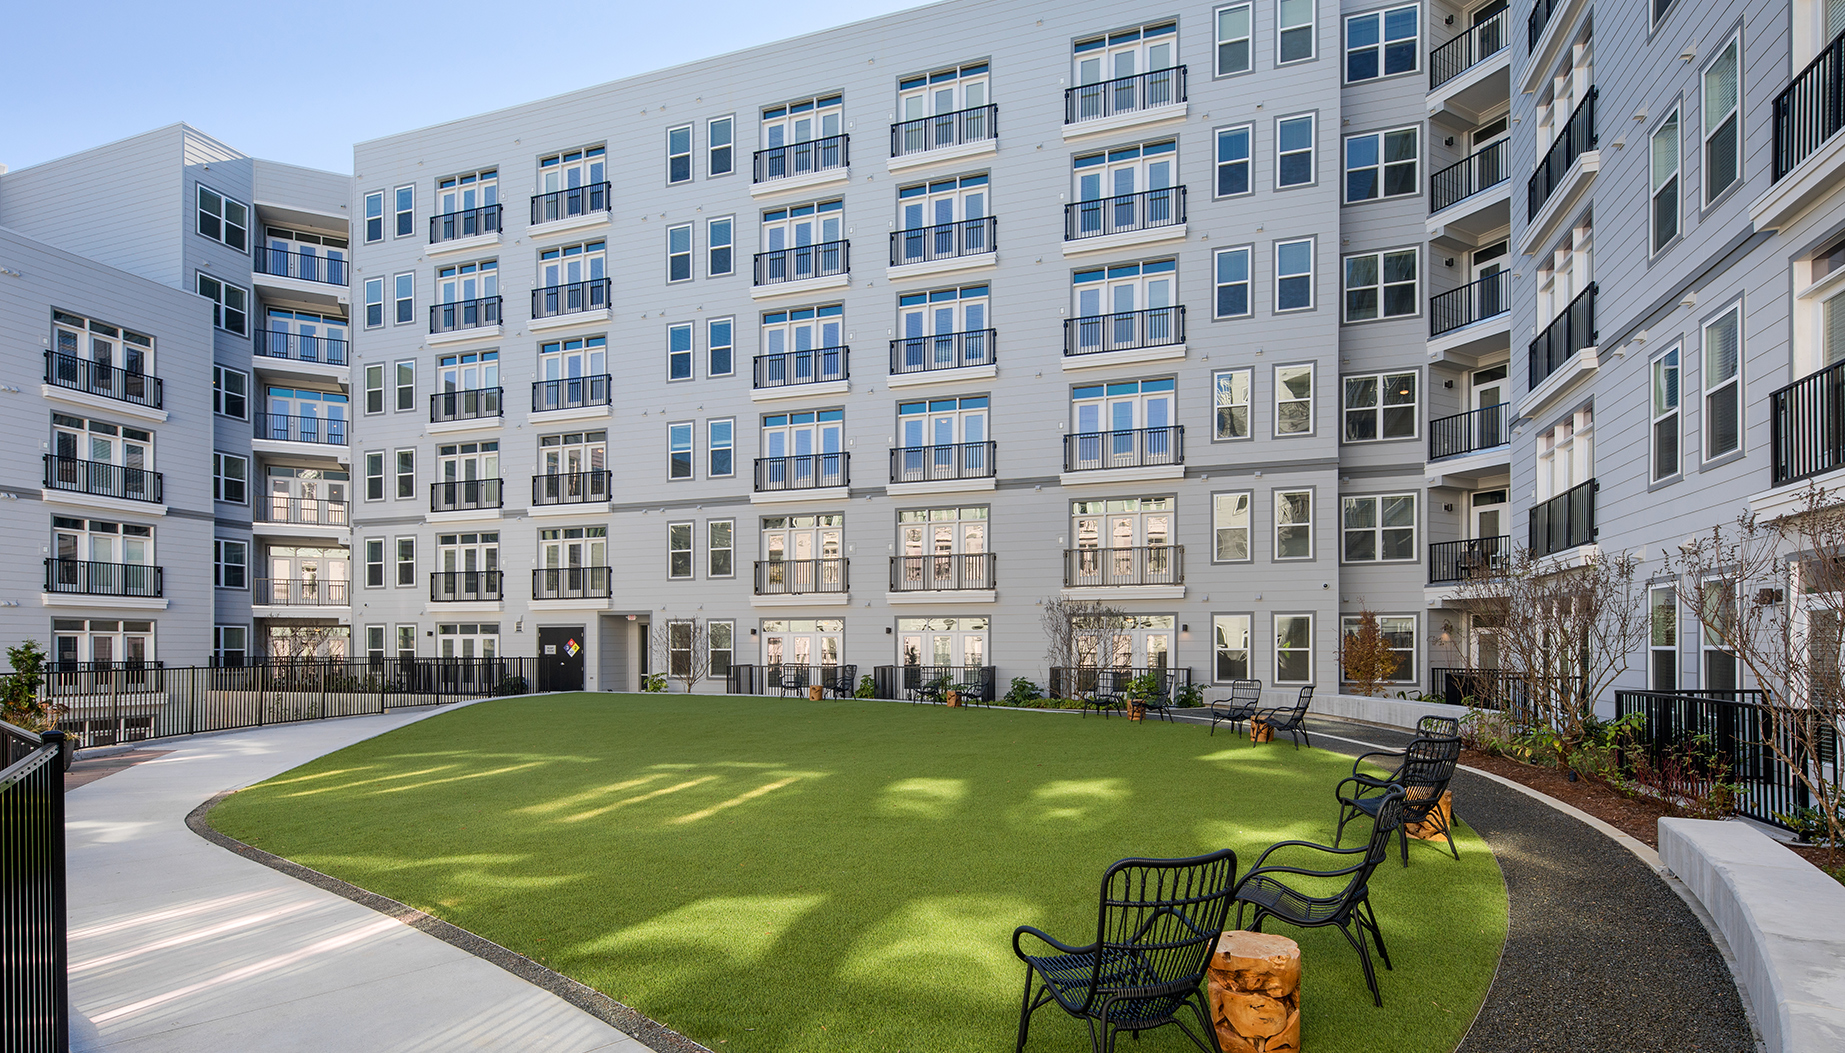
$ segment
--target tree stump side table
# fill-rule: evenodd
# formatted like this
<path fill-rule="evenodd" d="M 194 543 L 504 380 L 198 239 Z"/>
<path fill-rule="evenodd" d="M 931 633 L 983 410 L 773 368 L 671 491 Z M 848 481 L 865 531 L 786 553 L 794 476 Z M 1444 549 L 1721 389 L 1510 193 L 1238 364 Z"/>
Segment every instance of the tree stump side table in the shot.
<path fill-rule="evenodd" d="M 1445 790 L 1425 821 L 1405 824 L 1403 829 L 1409 837 L 1424 840 L 1438 840 L 1443 838 L 1445 830 L 1451 829 L 1452 820 L 1451 805 L 1452 796 L 1451 791 Z"/>
<path fill-rule="evenodd" d="M 1258 719 L 1252 719 L 1249 724 L 1250 741 L 1257 743 L 1271 742 L 1274 737 L 1274 730 L 1272 726 Z"/>
<path fill-rule="evenodd" d="M 1207 968 L 1207 987 L 1218 1044 L 1225 1053 L 1297 1053 L 1300 1049 L 1300 948 L 1294 940 L 1279 935 L 1232 929 L 1221 934 Z"/>
<path fill-rule="evenodd" d="M 813 685 L 808 688 L 808 699 L 811 701 L 821 701 L 823 696 L 824 688 L 819 685 Z"/>

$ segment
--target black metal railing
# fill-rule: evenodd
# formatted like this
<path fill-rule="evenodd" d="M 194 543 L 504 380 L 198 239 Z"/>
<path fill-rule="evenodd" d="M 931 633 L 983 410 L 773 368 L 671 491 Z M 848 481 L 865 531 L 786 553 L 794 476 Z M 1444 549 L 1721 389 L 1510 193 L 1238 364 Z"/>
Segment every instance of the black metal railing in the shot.
<path fill-rule="evenodd" d="M 336 365 L 346 365 L 348 361 L 348 342 L 344 339 L 258 329 L 253 333 L 254 352 L 257 356 L 295 361 Z"/>
<path fill-rule="evenodd" d="M 497 325 L 501 323 L 503 296 L 491 296 L 432 305 L 430 309 L 430 333 L 434 335 L 463 330 Z"/>
<path fill-rule="evenodd" d="M 586 567 L 535 568 L 532 573 L 532 598 L 536 600 L 557 599 L 584 599 L 607 598 L 611 595 L 611 568 L 604 566 Z"/>
<path fill-rule="evenodd" d="M 890 266 L 898 266 L 991 253 L 996 251 L 996 217 L 989 216 L 891 232 L 889 236 Z"/>
<path fill-rule="evenodd" d="M 756 150 L 753 155 L 753 182 L 757 183 L 849 167 L 849 135 L 841 134 L 819 139 Z"/>
<path fill-rule="evenodd" d="M 1169 425 L 1157 427 L 1071 434 L 1064 436 L 1064 472 L 1178 465 L 1184 464 L 1184 425 Z"/>
<path fill-rule="evenodd" d="M 1064 550 L 1064 587 L 1176 585 L 1184 582 L 1182 544 L 1112 548 L 1077 548 Z"/>
<path fill-rule="evenodd" d="M 754 591 L 756 595 L 788 595 L 818 593 L 846 593 L 849 587 L 849 560 L 844 558 L 823 559 L 769 560 L 756 561 L 754 565 Z"/>
<path fill-rule="evenodd" d="M 252 603 L 256 605 L 281 606 L 344 607 L 349 605 L 349 581 L 257 578 L 253 580 Z"/>
<path fill-rule="evenodd" d="M 995 364 L 995 329 L 984 329 L 965 332 L 901 338 L 890 341 L 890 372 L 894 375 Z"/>
<path fill-rule="evenodd" d="M 347 444 L 347 421 L 343 419 L 258 412 L 253 414 L 255 438 L 261 440 L 286 441 L 320 445 L 343 446 Z"/>
<path fill-rule="evenodd" d="M 1534 0 L 1533 6 L 1527 17 L 1527 53 L 1534 52 L 1546 25 L 1556 9 L 1564 5 L 1568 0 Z"/>
<path fill-rule="evenodd" d="M 1845 31 L 1831 40 L 1774 100 L 1773 114 L 1774 134 L 1773 138 L 1774 158 L 1772 179 L 1777 182 L 1845 126 Z"/>
<path fill-rule="evenodd" d="M 45 351 L 45 383 L 98 396 L 155 408 L 163 407 L 164 384 L 161 378 L 52 351 Z"/>
<path fill-rule="evenodd" d="M 1495 536 L 1429 544 L 1429 584 L 1436 585 L 1502 577 L 1512 552 L 1510 535 Z"/>
<path fill-rule="evenodd" d="M 502 508 L 503 504 L 503 491 L 502 480 L 498 478 L 445 481 L 431 483 L 431 512 L 445 512 Z"/>
<path fill-rule="evenodd" d="M 1065 92 L 1065 123 L 1069 124 L 1187 102 L 1187 66 L 1180 65 L 1097 83 L 1067 88 Z"/>
<path fill-rule="evenodd" d="M 44 589 L 45 593 L 129 597 L 159 598 L 164 595 L 164 567 L 140 564 L 127 564 L 51 558 L 44 561 Z"/>
<path fill-rule="evenodd" d="M 1727 767 L 1726 781 L 1739 787 L 1734 812 L 1785 829 L 1788 823 L 1779 816 L 1817 805 L 1800 773 L 1822 767 L 1829 782 L 1838 778 L 1839 730 L 1822 720 L 1813 720 L 1810 735 L 1797 735 L 1791 711 L 1783 710 L 1778 721 L 1762 691 L 1745 690 L 1688 692 L 1616 691 L 1615 710 L 1620 718 L 1637 713 L 1642 718 L 1631 748 L 1643 751 L 1656 768 L 1671 754 L 1703 754 Z"/>
<path fill-rule="evenodd" d="M 0 859 L 7 861 L 0 873 L 0 918 L 4 918 L 5 939 L 0 941 L 0 990 L 5 990 L 6 1008 L 0 1015 L 0 1048 L 21 1053 L 65 1053 L 69 1048 L 69 1018 L 64 786 L 67 744 L 63 730 L 36 733 L 6 723 L 0 726 Z"/>
<path fill-rule="evenodd" d="M 898 699 L 913 702 L 944 702 L 943 692 L 953 691 L 961 703 L 977 702 L 990 706 L 996 699 L 996 685 L 999 681 L 998 670 L 989 665 L 880 665 L 871 668 L 872 697 Z"/>
<path fill-rule="evenodd" d="M 840 240 L 813 245 L 799 246 L 754 254 L 754 285 L 761 286 L 845 274 L 849 274 L 849 240 Z"/>
<path fill-rule="evenodd" d="M 997 105 L 988 105 L 891 124 L 891 158 L 899 157 L 941 148 L 994 139 L 997 135 Z"/>
<path fill-rule="evenodd" d="M 531 224 L 535 225 L 589 215 L 598 212 L 608 212 L 611 207 L 610 183 L 604 182 L 533 195 L 531 199 Z"/>
<path fill-rule="evenodd" d="M 849 347 L 832 347 L 782 352 L 755 356 L 753 360 L 754 388 L 759 390 L 834 382 L 847 380 L 849 375 Z"/>
<path fill-rule="evenodd" d="M 996 443 L 992 441 L 893 448 L 890 452 L 890 480 L 891 484 L 930 482 L 990 478 L 996 475 Z"/>
<path fill-rule="evenodd" d="M 1510 178 L 1509 139 L 1501 139 L 1434 173 L 1430 178 L 1430 212 L 1436 213 L 1488 189 L 1506 182 Z"/>
<path fill-rule="evenodd" d="M 431 602 L 497 601 L 503 599 L 503 572 L 496 570 L 478 570 L 474 571 L 441 571 L 431 572 Z"/>
<path fill-rule="evenodd" d="M 1591 87 L 1586 96 L 1569 118 L 1528 180 L 1527 221 L 1533 219 L 1560 185 L 1573 164 L 1583 152 L 1596 149 L 1599 142 L 1594 111 L 1599 89 Z"/>
<path fill-rule="evenodd" d="M 1509 425 L 1512 417 L 1510 404 L 1502 403 L 1431 420 L 1429 425 L 1431 461 L 1474 453 L 1504 445 L 1509 442 Z"/>
<path fill-rule="evenodd" d="M 894 556 L 890 558 L 890 588 L 891 592 L 970 590 L 990 590 L 996 588 L 994 553 L 956 553 L 945 554 Z"/>
<path fill-rule="evenodd" d="M 1049 697 L 1069 699 L 1086 698 L 1097 694 L 1125 697 L 1133 681 L 1151 672 L 1156 672 L 1162 675 L 1162 691 L 1169 699 L 1191 685 L 1191 671 L 1189 667 L 1158 666 L 1152 667 L 1113 667 L 1101 668 L 1080 665 L 1076 667 L 1051 667 L 1046 689 Z"/>
<path fill-rule="evenodd" d="M 725 673 L 726 691 L 731 694 L 763 695 L 796 692 L 805 694 L 810 687 L 819 687 L 828 692 L 853 689 L 857 686 L 848 679 L 859 667 L 848 664 L 797 665 L 792 663 L 760 664 L 739 663 L 731 665 Z"/>
<path fill-rule="evenodd" d="M 1433 49 L 1430 53 L 1430 91 L 1434 90 L 1506 47 L 1509 42 L 1507 31 L 1507 11 L 1501 11 L 1463 31 L 1460 35 Z"/>
<path fill-rule="evenodd" d="M 1181 185 L 1098 199 L 1067 203 L 1064 207 L 1064 239 L 1068 241 L 1186 224 L 1187 187 Z"/>
<path fill-rule="evenodd" d="M 327 499 L 272 495 L 257 495 L 252 503 L 256 521 L 278 524 L 342 527 L 350 526 L 348 502 Z"/>
<path fill-rule="evenodd" d="M 131 500 L 158 503 L 164 500 L 164 473 L 101 462 L 68 458 L 48 454 L 43 456 L 44 468 L 44 486 L 49 489 Z"/>
<path fill-rule="evenodd" d="M 1599 488 L 1598 481 L 1591 479 L 1530 509 L 1528 524 L 1528 548 L 1534 556 L 1545 556 L 1593 542 L 1598 534 L 1596 523 L 1596 494 Z"/>
<path fill-rule="evenodd" d="M 1477 709 L 1502 711 L 1512 715 L 1516 724 L 1528 721 L 1535 716 L 1531 708 L 1528 678 L 1512 671 L 1497 669 L 1474 669 L 1451 667 L 1432 667 L 1430 671 L 1432 693 L 1448 704 Z"/>
<path fill-rule="evenodd" d="M 258 246 L 253 252 L 253 269 L 255 273 L 339 286 L 347 286 L 350 272 L 350 260 L 297 250 Z"/>
<path fill-rule="evenodd" d="M 431 395 L 430 422 L 437 422 L 498 417 L 503 414 L 503 388 L 497 387 L 442 392 Z"/>
<path fill-rule="evenodd" d="M 531 318 L 540 319 L 603 309 L 611 305 L 611 279 L 604 278 L 532 289 L 531 297 Z"/>
<path fill-rule="evenodd" d="M 762 458 L 754 459 L 754 488 L 756 492 L 771 492 L 849 486 L 849 453 L 838 452 Z"/>
<path fill-rule="evenodd" d="M 1772 429 L 1772 485 L 1779 486 L 1845 467 L 1845 361 L 1813 373 L 1770 394 Z"/>
<path fill-rule="evenodd" d="M 1170 306 L 1066 319 L 1064 323 L 1064 355 L 1075 356 L 1112 351 L 1140 349 L 1183 344 L 1185 340 L 1185 306 Z"/>
<path fill-rule="evenodd" d="M 1578 294 L 1529 346 L 1528 391 L 1535 388 L 1583 349 L 1596 346 L 1598 338 L 1595 309 L 1597 285 L 1593 282 L 1582 293 Z"/>
<path fill-rule="evenodd" d="M 1484 319 L 1509 313 L 1511 271 L 1500 271 L 1430 298 L 1430 335 L 1435 337 Z"/>
<path fill-rule="evenodd" d="M 608 373 L 589 376 L 537 381 L 532 384 L 532 412 L 543 412 L 606 405 L 610 403 L 611 377 Z"/>
<path fill-rule="evenodd" d="M 612 474 L 609 470 L 533 475 L 533 492 L 532 505 L 537 506 L 591 503 L 609 500 Z"/>
<path fill-rule="evenodd" d="M 502 230 L 502 206 L 498 203 L 432 216 L 430 220 L 430 243 L 435 244 L 467 238 L 489 233 L 496 233 Z"/>

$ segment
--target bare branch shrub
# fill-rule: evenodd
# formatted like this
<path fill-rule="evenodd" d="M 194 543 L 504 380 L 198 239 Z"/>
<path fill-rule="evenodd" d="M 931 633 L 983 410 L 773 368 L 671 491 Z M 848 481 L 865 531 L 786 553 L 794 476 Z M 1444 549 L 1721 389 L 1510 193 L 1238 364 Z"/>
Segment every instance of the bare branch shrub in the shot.
<path fill-rule="evenodd" d="M 652 634 L 652 668 L 665 671 L 665 675 L 683 684 L 686 692 L 691 693 L 698 682 L 709 676 L 711 653 L 708 628 L 704 622 L 690 619 L 673 619 L 664 624 L 665 631 Z"/>

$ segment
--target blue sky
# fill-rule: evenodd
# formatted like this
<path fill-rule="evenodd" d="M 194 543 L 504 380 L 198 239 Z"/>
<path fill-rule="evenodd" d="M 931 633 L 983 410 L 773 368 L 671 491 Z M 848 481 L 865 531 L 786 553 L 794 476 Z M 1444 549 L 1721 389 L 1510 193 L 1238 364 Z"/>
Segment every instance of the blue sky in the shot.
<path fill-rule="evenodd" d="M 17 169 L 183 120 L 251 155 L 348 173 L 352 143 L 919 5 L 919 0 L 789 0 L 773 5 L 726 0 L 696 2 L 545 0 L 541 3 L 402 0 L 309 0 L 305 3 L 179 4 L 166 0 L 138 2 L 58 0 L 10 6 L 6 63 L 15 98 L 0 108 L 0 163 Z"/>

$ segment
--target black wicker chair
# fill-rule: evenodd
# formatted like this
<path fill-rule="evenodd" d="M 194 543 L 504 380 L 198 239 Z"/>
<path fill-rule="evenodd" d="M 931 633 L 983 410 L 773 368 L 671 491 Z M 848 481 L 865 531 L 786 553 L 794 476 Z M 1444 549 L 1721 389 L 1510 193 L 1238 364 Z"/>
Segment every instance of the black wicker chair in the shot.
<path fill-rule="evenodd" d="M 1460 718 L 1429 715 L 1419 719 L 1416 730 L 1418 737 L 1434 738 L 1459 737 L 1460 731 Z"/>
<path fill-rule="evenodd" d="M 1176 706 L 1176 695 L 1179 689 L 1178 679 L 1179 675 L 1176 671 L 1166 670 L 1161 673 L 1157 690 L 1143 701 L 1148 712 L 1156 715 L 1169 722 L 1173 721 L 1169 711 Z"/>
<path fill-rule="evenodd" d="M 784 696 L 804 694 L 807 686 L 806 670 L 804 666 L 785 666 L 780 670 L 779 685 Z"/>
<path fill-rule="evenodd" d="M 1253 717 L 1260 708 L 1262 686 L 1260 680 L 1246 679 L 1233 681 L 1230 685 L 1230 697 L 1210 703 L 1212 736 L 1218 723 L 1228 723 L 1234 728 L 1241 725 Z"/>
<path fill-rule="evenodd" d="M 1126 686 L 1121 673 L 1111 668 L 1094 670 L 1095 679 L 1094 688 L 1081 700 L 1080 715 L 1086 719 L 1087 712 L 1093 709 L 1106 718 L 1111 710 L 1118 711 L 1125 709 L 1125 703 L 1121 695 Z"/>
<path fill-rule="evenodd" d="M 1314 690 L 1312 684 L 1301 688 L 1295 705 L 1291 707 L 1276 707 L 1259 711 L 1252 719 L 1268 726 L 1278 733 L 1284 732 L 1289 734 L 1297 750 L 1303 738 L 1310 747 L 1311 740 L 1304 723 Z"/>
<path fill-rule="evenodd" d="M 1337 926 L 1357 952 L 1376 1005 L 1382 1007 L 1381 995 L 1365 940 L 1368 933 L 1386 969 L 1392 968 L 1368 893 L 1368 882 L 1377 866 L 1386 858 L 1391 836 L 1399 831 L 1403 816 L 1403 789 L 1394 786 L 1381 797 L 1371 837 L 1365 846 L 1347 849 L 1303 841 L 1281 841 L 1267 849 L 1237 887 L 1234 897 L 1237 903 L 1237 927 L 1242 928 L 1244 905 L 1255 908 L 1250 928 L 1258 932 L 1269 917 L 1303 928 Z M 1350 865 L 1327 870 L 1268 864 L 1269 856 L 1283 848 L 1297 848 L 1344 857 Z M 1290 875 L 1318 879 L 1348 877 L 1345 887 L 1332 895 L 1314 896 L 1294 889 L 1286 880 Z"/>
<path fill-rule="evenodd" d="M 1088 1026 L 1094 1053 L 1111 1052 L 1120 1032 L 1138 1033 L 1173 1022 L 1205 1053 L 1219 1053 L 1201 986 L 1208 962 L 1227 915 L 1238 868 L 1234 851 L 1226 849 L 1208 855 L 1179 859 L 1123 859 L 1110 866 L 1103 876 L 1095 942 L 1081 946 L 1068 945 L 1031 926 L 1019 926 L 1013 937 L 1014 952 L 1028 966 L 1016 1049 L 1023 1051 L 1034 1012 L 1052 1001 Z M 1044 943 L 1055 953 L 1027 955 L 1020 942 L 1027 934 Z M 1194 1033 L 1177 1014 L 1188 1005 L 1204 1037 Z"/>
<path fill-rule="evenodd" d="M 1396 771 L 1386 778 L 1357 772 L 1341 781 L 1335 791 L 1342 808 L 1334 845 L 1340 844 L 1344 827 L 1361 813 L 1375 818 L 1385 796 L 1393 790 L 1401 790 L 1404 795 L 1402 824 L 1429 823 L 1438 826 L 1456 860 L 1459 856 L 1446 817 L 1438 805 L 1455 771 L 1461 750 L 1459 737 L 1417 738 L 1404 751 Z M 1408 866 L 1407 831 L 1398 826 L 1403 865 Z"/>
<path fill-rule="evenodd" d="M 850 698 L 855 697 L 857 674 L 857 667 L 854 663 L 836 667 L 833 679 L 826 692 L 836 699 Z"/>

